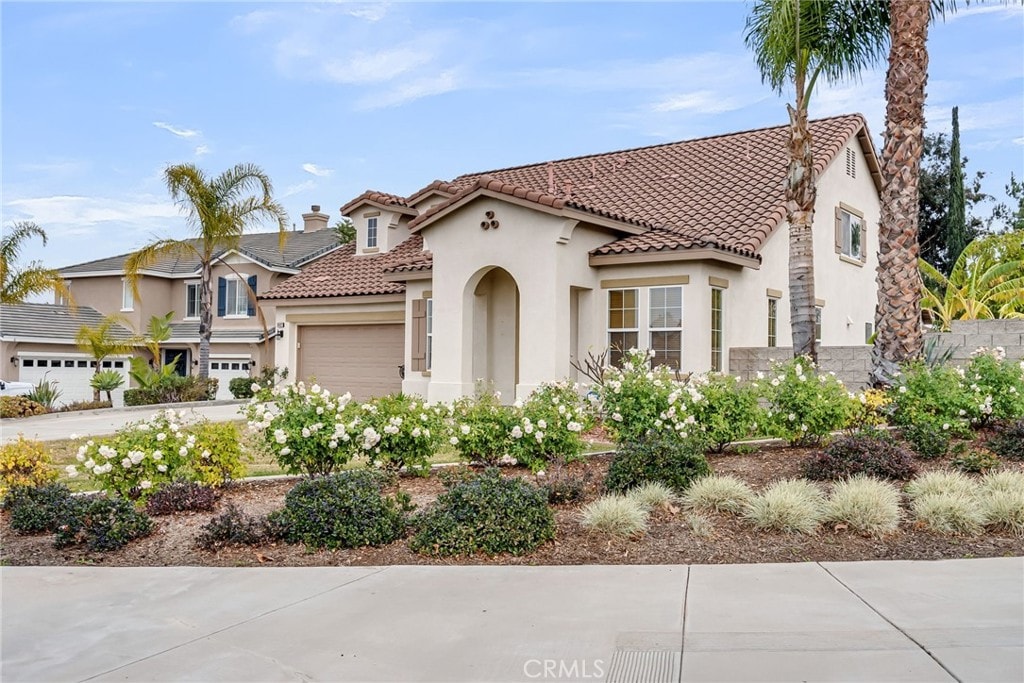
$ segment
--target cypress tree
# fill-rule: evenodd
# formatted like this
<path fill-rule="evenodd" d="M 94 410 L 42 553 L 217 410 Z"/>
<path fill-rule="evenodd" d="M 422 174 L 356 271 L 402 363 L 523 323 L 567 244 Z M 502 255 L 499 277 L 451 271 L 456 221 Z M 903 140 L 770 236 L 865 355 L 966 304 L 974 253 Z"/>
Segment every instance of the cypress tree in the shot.
<path fill-rule="evenodd" d="M 958 114 L 958 107 L 954 107 L 952 111 L 952 134 L 950 152 L 950 167 L 948 204 L 949 208 L 947 216 L 945 241 L 947 250 L 945 261 L 949 270 L 971 239 L 966 223 L 964 176 L 961 159 Z"/>

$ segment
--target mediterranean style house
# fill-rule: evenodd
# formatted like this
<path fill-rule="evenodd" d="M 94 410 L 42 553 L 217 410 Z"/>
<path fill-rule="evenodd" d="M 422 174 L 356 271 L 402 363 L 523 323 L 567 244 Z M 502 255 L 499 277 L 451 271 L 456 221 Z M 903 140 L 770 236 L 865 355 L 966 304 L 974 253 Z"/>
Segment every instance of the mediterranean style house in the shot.
<path fill-rule="evenodd" d="M 151 317 L 173 312 L 171 338 L 161 345 L 161 364 L 179 358 L 177 369 L 180 374 L 192 374 L 198 364 L 200 267 L 198 261 L 168 258 L 157 262 L 140 274 L 136 296 L 125 277 L 124 264 L 128 253 L 59 269 L 78 305 L 77 311 L 65 305 L 20 304 L 0 309 L 0 338 L 3 342 L 4 378 L 36 382 L 44 377 L 60 382 L 63 401 L 88 400 L 93 394 L 88 382 L 94 368 L 87 355 L 78 350 L 73 339 L 83 323 L 93 326 L 105 315 L 116 314 L 126 320 L 125 336 L 145 330 Z M 238 248 L 219 254 L 213 268 L 214 317 L 211 344 L 210 376 L 219 379 L 218 398 L 231 398 L 227 385 L 232 377 L 247 376 L 264 365 L 273 365 L 275 333 L 268 310 L 259 315 L 245 285 L 260 294 L 298 273 L 307 265 L 339 248 L 338 238 L 328 227 L 328 216 L 315 207 L 304 216 L 303 230 L 289 232 L 281 250 L 278 232 L 244 234 Z M 109 368 L 127 370 L 128 362 L 122 357 L 109 361 Z M 149 356 L 141 346 L 137 355 Z"/>
<path fill-rule="evenodd" d="M 355 224 L 357 239 L 262 293 L 260 299 L 274 310 L 277 365 L 290 368 L 292 380 L 313 379 L 335 392 L 349 391 L 358 398 L 402 390 L 438 401 L 472 394 L 481 380 L 508 400 L 526 395 L 544 381 L 578 377 L 571 362 L 609 350 L 612 363 L 630 346 L 654 350 L 653 362 L 686 371 L 729 371 L 730 347 L 789 346 L 788 233 L 783 189 L 788 160 L 786 127 L 775 127 L 464 175 L 449 181 L 435 181 L 407 197 L 368 190 L 340 208 Z M 876 254 L 880 180 L 877 157 L 862 115 L 846 115 L 811 122 L 819 190 L 813 231 L 820 341 L 827 345 L 866 344 L 874 321 Z"/>

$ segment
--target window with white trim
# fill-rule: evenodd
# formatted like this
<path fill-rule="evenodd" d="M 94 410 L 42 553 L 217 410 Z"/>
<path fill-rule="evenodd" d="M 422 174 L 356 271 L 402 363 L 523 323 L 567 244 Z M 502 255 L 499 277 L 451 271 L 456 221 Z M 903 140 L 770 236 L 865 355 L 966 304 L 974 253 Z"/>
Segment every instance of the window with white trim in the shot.
<path fill-rule="evenodd" d="M 134 309 L 135 297 L 129 280 L 126 278 L 122 280 L 122 311 L 133 311 Z"/>
<path fill-rule="evenodd" d="M 711 370 L 717 372 L 722 372 L 723 366 L 723 290 L 719 288 L 711 288 Z"/>
<path fill-rule="evenodd" d="M 648 290 L 649 302 L 648 326 L 649 330 L 649 348 L 654 351 L 652 366 L 666 365 L 676 370 L 680 369 L 682 357 L 682 289 L 679 285 L 667 287 L 653 287 Z"/>
<path fill-rule="evenodd" d="M 226 277 L 225 302 L 225 316 L 248 316 L 248 297 L 246 280 L 235 277 Z"/>
<path fill-rule="evenodd" d="M 841 238 L 841 253 L 845 256 L 859 260 L 863 258 L 863 219 L 860 217 L 844 209 L 840 208 Z"/>
<path fill-rule="evenodd" d="M 767 347 L 777 347 L 777 341 L 778 300 L 774 297 L 768 297 L 768 316 Z"/>
<path fill-rule="evenodd" d="M 426 334 L 425 355 L 426 370 L 430 371 L 432 367 L 432 320 L 433 298 L 426 298 L 426 318 L 425 322 Z"/>
<path fill-rule="evenodd" d="M 376 248 L 378 244 L 378 217 L 370 217 L 367 219 L 366 248 Z"/>
<path fill-rule="evenodd" d="M 201 283 L 197 282 L 195 283 L 186 283 L 186 295 L 185 318 L 198 318 L 200 314 Z"/>
<path fill-rule="evenodd" d="M 639 324 L 639 289 L 608 290 L 608 333 L 609 361 L 614 365 L 620 365 L 625 352 L 630 349 L 638 346 Z"/>

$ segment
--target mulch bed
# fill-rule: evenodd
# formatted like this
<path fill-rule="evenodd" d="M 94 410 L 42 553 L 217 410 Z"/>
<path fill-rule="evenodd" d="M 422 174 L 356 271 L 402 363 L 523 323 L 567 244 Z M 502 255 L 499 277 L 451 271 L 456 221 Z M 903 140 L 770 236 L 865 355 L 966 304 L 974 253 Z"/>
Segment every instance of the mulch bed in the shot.
<path fill-rule="evenodd" d="M 202 566 L 327 566 L 413 564 L 571 565 L 580 564 L 710 564 L 776 562 L 876 560 L 926 560 L 950 558 L 1024 556 L 1024 540 L 1008 534 L 988 532 L 978 536 L 945 536 L 918 528 L 906 519 L 896 532 L 879 539 L 825 526 L 815 535 L 788 534 L 757 531 L 730 515 L 706 515 L 712 526 L 708 536 L 693 533 L 685 510 L 660 510 L 651 516 L 649 532 L 640 538 L 620 539 L 585 532 L 578 522 L 579 503 L 556 506 L 557 538 L 528 556 L 478 556 L 440 559 L 422 556 L 411 551 L 405 539 L 383 547 L 311 552 L 302 546 L 279 543 L 253 547 L 231 547 L 209 552 L 195 545 L 201 527 L 231 502 L 249 514 L 264 514 L 283 505 L 284 496 L 295 483 L 294 479 L 237 483 L 225 490 L 214 512 L 155 517 L 156 532 L 114 553 L 90 552 L 84 548 L 54 549 L 51 535 L 22 537 L 11 533 L 7 512 L 0 521 L 3 565 Z M 728 453 L 708 456 L 716 474 L 732 474 L 758 489 L 780 478 L 799 476 L 800 464 L 814 449 L 766 447 L 753 454 Z M 598 455 L 568 467 L 568 473 L 588 477 L 585 502 L 599 497 L 609 458 Z M 437 476 L 425 479 L 403 478 L 399 485 L 420 509 L 429 504 L 444 489 Z M 948 460 L 918 462 L 920 472 L 949 466 Z M 527 471 L 511 468 L 506 472 L 544 482 Z M 1005 468 L 1024 470 L 1024 463 L 1003 463 Z"/>

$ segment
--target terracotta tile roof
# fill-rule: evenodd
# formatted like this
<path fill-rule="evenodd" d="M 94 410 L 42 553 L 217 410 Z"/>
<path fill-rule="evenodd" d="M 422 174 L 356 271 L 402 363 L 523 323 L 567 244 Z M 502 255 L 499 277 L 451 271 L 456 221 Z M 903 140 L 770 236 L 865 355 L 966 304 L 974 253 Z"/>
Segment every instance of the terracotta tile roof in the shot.
<path fill-rule="evenodd" d="M 409 196 L 406 200 L 408 205 L 414 205 L 425 196 L 433 192 L 450 196 L 458 193 L 461 188 L 447 181 L 439 180 L 434 180 L 433 182 Z"/>
<path fill-rule="evenodd" d="M 423 239 L 418 235 L 414 235 L 388 252 L 379 254 L 355 255 L 355 243 L 346 244 L 338 250 L 320 259 L 260 296 L 264 300 L 393 294 L 405 292 L 405 285 L 400 282 L 386 281 L 383 276 L 388 269 L 419 261 L 429 252 L 423 252 Z"/>
<path fill-rule="evenodd" d="M 402 261 L 396 261 L 391 265 L 384 268 L 383 272 L 388 274 L 395 273 L 428 271 L 432 269 L 432 252 L 428 251 L 422 251 Z"/>
<path fill-rule="evenodd" d="M 343 216 L 347 216 L 348 212 L 362 204 L 367 202 L 401 210 L 405 213 L 410 213 L 414 215 L 416 212 L 409 207 L 406 198 L 396 195 L 373 190 L 366 190 L 362 194 L 350 201 L 340 208 L 340 211 Z"/>
<path fill-rule="evenodd" d="M 737 247 L 725 243 L 682 234 L 678 232 L 660 229 L 655 229 L 646 233 L 631 236 L 609 243 L 591 251 L 590 254 L 595 256 L 663 251 L 670 251 L 694 249 L 711 249 L 733 253 L 760 261 L 762 256 L 751 250 Z"/>
<path fill-rule="evenodd" d="M 465 175 L 451 181 L 462 190 L 450 199 L 413 220 L 409 227 L 418 228 L 430 222 L 433 217 L 481 189 L 510 195 L 557 209 L 576 209 L 635 226 L 658 230 L 660 234 L 628 242 L 622 250 L 666 248 L 672 239 L 663 233 L 676 233 L 705 244 L 743 253 L 756 253 L 785 216 L 783 185 L 788 163 L 788 126 L 779 126 L 723 135 Z M 856 114 L 811 121 L 810 127 L 813 138 L 816 172 L 824 171 L 851 137 L 866 128 L 864 118 Z"/>

